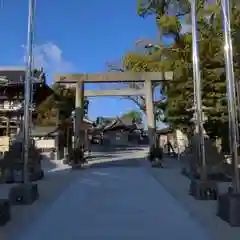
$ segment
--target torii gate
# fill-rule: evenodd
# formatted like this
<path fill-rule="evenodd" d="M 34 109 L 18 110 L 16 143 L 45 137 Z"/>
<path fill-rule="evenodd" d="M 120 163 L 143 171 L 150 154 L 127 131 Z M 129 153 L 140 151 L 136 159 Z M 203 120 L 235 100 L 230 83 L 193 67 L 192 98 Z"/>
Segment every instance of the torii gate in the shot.
<path fill-rule="evenodd" d="M 145 96 L 146 104 L 146 111 L 148 126 L 149 145 L 151 146 L 154 144 L 155 130 L 156 126 L 155 125 L 154 111 L 153 100 L 153 83 L 155 82 L 168 81 L 173 79 L 173 72 L 167 72 L 164 73 L 160 72 L 138 72 L 129 71 L 125 72 L 113 72 L 99 73 L 87 74 L 83 73 L 73 74 L 55 74 L 55 81 L 62 85 L 75 85 L 76 89 L 75 108 L 76 108 L 75 113 L 76 120 L 75 121 L 75 139 L 76 143 L 80 144 L 81 140 L 81 134 L 80 127 L 82 123 L 84 115 L 84 97 L 103 96 Z M 84 90 L 84 83 L 118 83 L 121 82 L 143 82 L 145 86 L 141 89 L 123 89 L 101 90 Z"/>

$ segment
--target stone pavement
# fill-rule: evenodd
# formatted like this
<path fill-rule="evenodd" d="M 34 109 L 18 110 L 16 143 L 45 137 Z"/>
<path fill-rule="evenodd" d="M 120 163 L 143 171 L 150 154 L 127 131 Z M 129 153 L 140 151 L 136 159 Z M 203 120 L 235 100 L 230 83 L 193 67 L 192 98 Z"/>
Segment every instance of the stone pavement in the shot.
<path fill-rule="evenodd" d="M 51 240 L 55 239 L 62 240 L 89 240 L 96 239 L 100 240 L 135 239 L 151 240 L 158 239 L 174 240 L 178 239 L 191 240 L 203 240 L 212 239 L 204 228 L 199 225 L 195 220 L 149 173 L 147 169 L 140 164 L 137 160 L 131 162 L 125 159 L 124 164 L 120 164 L 120 160 L 116 164 L 104 165 L 100 165 L 81 171 L 77 171 L 79 175 L 65 191 L 39 217 L 25 228 L 21 235 L 13 235 L 11 239 L 18 240 Z M 128 161 L 132 164 L 128 166 Z"/>

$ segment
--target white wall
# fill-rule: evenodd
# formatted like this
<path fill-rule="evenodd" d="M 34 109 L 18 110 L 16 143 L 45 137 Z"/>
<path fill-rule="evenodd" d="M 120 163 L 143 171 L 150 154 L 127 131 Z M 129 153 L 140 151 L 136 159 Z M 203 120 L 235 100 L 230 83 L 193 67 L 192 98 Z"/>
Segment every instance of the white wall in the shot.
<path fill-rule="evenodd" d="M 7 136 L 1 136 L 0 139 L 0 152 L 5 152 L 9 150 L 9 146 L 10 138 Z"/>
<path fill-rule="evenodd" d="M 55 148 L 55 139 L 36 139 L 35 142 L 37 148 L 42 149 L 46 149 Z"/>
<path fill-rule="evenodd" d="M 180 130 L 176 130 L 176 139 L 179 150 L 180 153 L 184 152 L 189 143 L 188 144 L 188 139 L 186 134 L 185 134 Z"/>

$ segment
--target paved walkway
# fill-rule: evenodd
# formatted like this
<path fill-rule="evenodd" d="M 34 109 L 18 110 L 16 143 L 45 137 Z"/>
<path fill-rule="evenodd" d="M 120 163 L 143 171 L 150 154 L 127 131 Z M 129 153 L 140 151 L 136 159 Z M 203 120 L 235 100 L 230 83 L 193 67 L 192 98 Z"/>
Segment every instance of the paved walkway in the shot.
<path fill-rule="evenodd" d="M 182 175 L 181 172 L 183 166 L 180 162 L 175 159 L 171 158 L 166 158 L 165 161 L 164 168 L 160 169 L 154 168 L 149 168 L 150 174 L 178 201 L 201 225 L 204 228 L 211 232 L 213 240 L 240 240 L 240 227 L 232 227 L 226 222 L 222 220 L 216 216 L 217 208 L 218 201 L 201 201 L 195 200 L 192 196 L 188 195 L 188 192 L 190 184 L 190 179 Z M 226 193 L 228 189 L 230 183 L 224 182 L 217 182 L 220 194 Z M 183 158 L 181 162 L 186 162 Z"/>
<path fill-rule="evenodd" d="M 91 240 L 95 239 L 102 240 L 134 239 L 143 240 L 152 240 L 159 239 L 174 240 L 178 239 L 191 240 L 203 240 L 212 239 L 207 236 L 206 231 L 199 226 L 197 222 L 184 210 L 172 196 L 167 193 L 164 189 L 149 173 L 146 169 L 140 166 L 125 167 L 113 165 L 107 168 L 96 167 L 81 171 L 80 177 L 72 183 L 69 187 L 42 216 L 26 229 L 22 236 L 15 237 L 15 240 L 51 240 L 55 239 L 60 240 Z"/>

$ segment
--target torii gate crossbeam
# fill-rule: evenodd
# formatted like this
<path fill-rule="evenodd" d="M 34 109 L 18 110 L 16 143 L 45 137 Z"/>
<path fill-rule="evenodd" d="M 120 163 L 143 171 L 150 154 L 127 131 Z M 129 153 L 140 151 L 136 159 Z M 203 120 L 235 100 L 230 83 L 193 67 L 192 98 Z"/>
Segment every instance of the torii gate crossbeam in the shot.
<path fill-rule="evenodd" d="M 164 72 L 166 73 L 158 72 L 137 72 L 127 71 L 125 72 L 114 72 L 98 73 L 86 74 L 82 73 L 72 74 L 56 74 L 54 78 L 56 82 L 66 84 L 77 83 L 75 82 L 83 81 L 86 83 L 100 83 L 127 82 L 144 82 L 147 80 L 155 81 L 159 81 L 172 80 L 173 76 L 173 72 Z"/>

